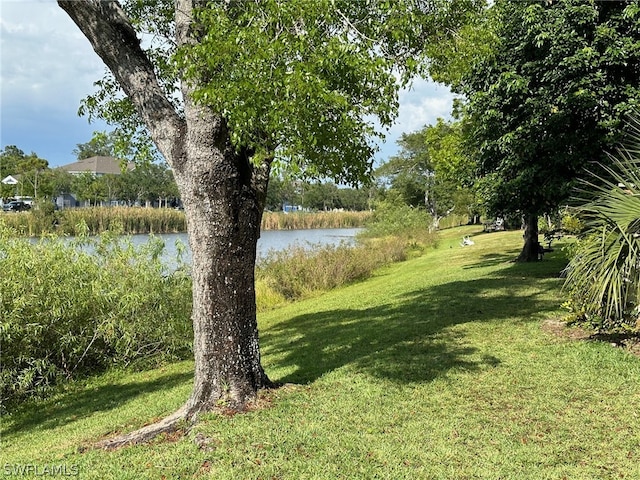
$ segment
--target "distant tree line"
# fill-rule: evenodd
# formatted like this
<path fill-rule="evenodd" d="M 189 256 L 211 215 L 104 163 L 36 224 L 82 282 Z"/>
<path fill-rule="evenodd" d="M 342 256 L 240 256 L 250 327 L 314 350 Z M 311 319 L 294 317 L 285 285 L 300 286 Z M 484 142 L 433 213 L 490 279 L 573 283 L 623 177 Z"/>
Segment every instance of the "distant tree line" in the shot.
<path fill-rule="evenodd" d="M 282 209 L 284 205 L 301 206 L 304 210 L 325 211 L 340 209 L 355 211 L 363 211 L 370 208 L 370 201 L 374 194 L 376 188 L 370 187 L 355 188 L 338 186 L 332 182 L 313 182 L 288 178 L 282 178 L 278 176 L 273 176 L 270 180 L 267 194 L 266 209 L 274 211 Z"/>
<path fill-rule="evenodd" d="M 127 162 L 123 159 L 123 170 L 121 174 L 108 174 L 97 176 L 89 172 L 75 175 L 60 168 L 51 168 L 47 160 L 40 158 L 36 153 L 26 154 L 14 144 L 6 147 L 0 153 L 0 175 L 4 178 L 9 175 L 17 177 L 20 182 L 16 185 L 2 184 L 0 192 L 2 198 L 10 198 L 17 195 L 52 200 L 61 195 L 72 193 L 77 200 L 95 205 L 113 200 L 118 200 L 129 204 L 153 202 L 168 203 L 178 197 L 177 188 L 171 171 L 164 162 L 146 162 L 138 164 L 132 171 L 125 168 Z M 79 160 L 96 155 L 112 156 L 112 150 L 88 151 L 81 143 L 75 151 Z"/>
<path fill-rule="evenodd" d="M 179 199 L 178 189 L 171 170 L 165 162 L 150 159 L 135 162 L 135 169 L 126 168 L 129 159 L 122 159 L 122 173 L 96 176 L 91 173 L 72 174 L 60 168 L 51 168 L 47 160 L 41 158 L 34 152 L 27 154 L 15 145 L 5 146 L 0 155 L 0 176 L 14 175 L 19 178 L 19 185 L 2 185 L 0 192 L 1 198 L 10 198 L 16 195 L 27 196 L 42 199 L 54 199 L 63 194 L 73 193 L 76 199 L 84 203 L 95 205 L 116 200 L 129 204 L 155 204 L 161 206 L 175 206 Z M 266 209 L 274 211 L 282 210 L 284 206 L 290 205 L 313 211 L 325 211 L 339 209 L 358 211 L 367 210 L 376 189 L 343 187 L 330 182 L 318 182 L 296 179 L 286 176 L 273 176 L 268 189 Z M 98 156 L 117 157 L 116 135 L 97 132 L 89 142 L 78 144 L 73 153 L 77 160 Z"/>

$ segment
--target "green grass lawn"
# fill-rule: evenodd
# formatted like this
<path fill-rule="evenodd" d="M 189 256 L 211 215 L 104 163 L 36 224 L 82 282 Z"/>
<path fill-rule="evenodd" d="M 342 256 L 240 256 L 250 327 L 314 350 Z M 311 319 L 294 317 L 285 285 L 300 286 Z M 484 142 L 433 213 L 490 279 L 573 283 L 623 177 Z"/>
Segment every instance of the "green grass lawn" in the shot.
<path fill-rule="evenodd" d="M 73 387 L 45 402 L 27 406 L 2 420 L 0 477 L 25 468 L 37 473 L 61 467 L 83 479 L 205 478 L 210 479 L 328 479 L 332 478 L 445 479 L 640 479 L 640 359 L 605 343 L 566 340 L 547 333 L 543 323 L 562 314 L 559 273 L 565 264 L 558 249 L 536 265 L 510 263 L 520 249 L 521 232 L 478 233 L 477 228 L 464 227 L 446 232 L 435 249 L 418 258 L 386 268 L 370 280 L 260 315 L 263 362 L 271 378 L 289 385 L 263 395 L 260 409 L 230 417 L 208 415 L 185 436 L 162 437 L 151 444 L 108 452 L 86 448 L 92 441 L 115 432 L 128 431 L 173 412 L 188 398 L 193 364 L 185 362 L 138 374 L 111 373 Z M 463 234 L 472 234 L 476 245 L 465 247 L 458 245 Z"/>

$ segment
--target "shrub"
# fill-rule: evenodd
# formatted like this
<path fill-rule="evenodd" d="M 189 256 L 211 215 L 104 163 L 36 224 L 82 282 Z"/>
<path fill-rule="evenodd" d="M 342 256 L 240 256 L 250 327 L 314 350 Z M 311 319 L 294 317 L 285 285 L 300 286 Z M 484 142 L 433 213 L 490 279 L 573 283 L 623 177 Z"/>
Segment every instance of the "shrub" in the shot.
<path fill-rule="evenodd" d="M 311 249 L 300 246 L 295 246 L 287 250 L 270 252 L 265 258 L 259 260 L 256 271 L 259 288 L 257 295 L 259 309 L 264 309 L 271 305 L 279 305 L 282 301 L 299 299 L 320 291 L 325 291 L 366 278 L 379 268 L 390 263 L 405 260 L 412 251 L 420 252 L 425 248 L 434 244 L 437 236 L 428 232 L 430 217 L 423 211 L 406 206 L 397 207 L 386 204 L 376 210 L 372 220 L 359 238 L 356 247 L 345 244 L 320 246 Z"/>
<path fill-rule="evenodd" d="M 408 239 L 412 239 L 417 241 L 424 240 L 430 242 L 432 237 L 429 232 L 429 227 L 432 223 L 432 219 L 424 209 L 412 207 L 405 204 L 397 204 L 382 202 L 376 207 L 372 220 L 368 223 L 364 236 L 369 237 L 399 236 Z"/>
<path fill-rule="evenodd" d="M 325 291 L 366 278 L 372 274 L 374 270 L 386 264 L 405 259 L 404 242 L 398 242 L 393 239 L 375 240 L 355 247 L 346 244 L 318 246 L 312 249 L 296 246 L 287 250 L 270 252 L 267 256 L 259 261 L 257 268 L 257 277 L 265 286 L 264 292 L 270 292 L 271 298 L 293 300 L 306 297 L 315 292 Z"/>
<path fill-rule="evenodd" d="M 569 211 L 565 211 L 562 216 L 561 225 L 562 231 L 568 234 L 575 235 L 579 235 L 585 230 L 586 226 L 584 222 L 575 214 Z"/>
<path fill-rule="evenodd" d="M 39 200 L 31 211 L 31 217 L 23 217 L 31 220 L 27 223 L 29 230 L 29 235 L 32 236 L 55 232 L 58 224 L 58 217 L 55 211 L 55 205 L 53 202 L 44 200 Z"/>
<path fill-rule="evenodd" d="M 569 297 L 567 304 L 574 320 L 587 322 L 600 331 L 640 331 L 640 155 L 640 131 L 638 131 L 637 148 L 620 152 L 620 156 L 612 159 L 611 167 L 604 167 L 605 175 L 599 176 L 585 186 L 586 201 L 576 210 L 585 221 L 586 235 L 579 243 L 567 269 L 566 287 Z"/>
<path fill-rule="evenodd" d="M 58 382 L 103 370 L 111 366 L 125 366 L 135 362 L 187 357 L 190 351 L 192 338 L 190 316 L 191 300 L 189 279 L 179 270 L 174 273 L 166 272 L 159 260 L 162 245 L 155 240 L 138 249 L 114 234 L 106 234 L 94 240 L 84 236 L 70 242 L 56 237 L 47 237 L 34 244 L 27 240 L 18 238 L 0 224 L 0 280 L 2 323 L 0 329 L 0 388 L 3 404 L 12 403 L 22 398 L 42 395 Z"/>

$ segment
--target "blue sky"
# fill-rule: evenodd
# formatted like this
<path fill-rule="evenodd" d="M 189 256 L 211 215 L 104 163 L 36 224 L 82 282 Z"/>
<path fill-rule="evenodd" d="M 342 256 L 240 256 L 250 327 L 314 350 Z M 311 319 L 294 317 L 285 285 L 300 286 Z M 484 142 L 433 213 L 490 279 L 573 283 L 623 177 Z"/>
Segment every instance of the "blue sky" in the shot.
<path fill-rule="evenodd" d="M 89 124 L 86 118 L 78 117 L 77 112 L 81 99 L 94 91 L 93 83 L 102 77 L 105 67 L 75 25 L 53 0 L 0 0 L 0 148 L 13 144 L 27 153 L 35 152 L 52 166 L 58 166 L 75 161 L 72 152 L 77 144 L 89 141 L 94 131 L 109 130 L 103 123 Z M 386 141 L 381 144 L 377 160 L 387 159 L 397 151 L 396 141 L 403 132 L 411 132 L 433 122 L 439 117 L 449 118 L 453 96 L 447 88 L 424 80 L 415 81 L 412 88 L 401 92 L 399 117 L 388 133 Z"/>

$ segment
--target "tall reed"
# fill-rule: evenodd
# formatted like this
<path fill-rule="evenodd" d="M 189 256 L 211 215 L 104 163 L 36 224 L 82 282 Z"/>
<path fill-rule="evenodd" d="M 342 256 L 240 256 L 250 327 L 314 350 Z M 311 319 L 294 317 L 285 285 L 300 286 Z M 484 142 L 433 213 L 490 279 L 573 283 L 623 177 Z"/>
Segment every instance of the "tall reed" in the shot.
<path fill-rule="evenodd" d="M 186 231 L 186 222 L 184 213 L 178 210 L 163 208 L 108 207 L 73 208 L 55 212 L 46 210 L 41 207 L 28 212 L 5 213 L 0 216 L 4 224 L 22 236 L 38 236 L 49 233 L 54 233 L 66 235 L 77 235 L 83 233 L 94 235 L 107 231 L 116 229 L 131 234 L 162 233 L 174 233 Z M 79 231 L 79 225 L 83 226 Z"/>
<path fill-rule="evenodd" d="M 186 221 L 184 212 L 175 209 L 130 207 L 90 207 L 88 208 L 73 208 L 55 212 L 38 208 L 29 212 L 7 213 L 0 213 L 0 217 L 5 225 L 21 236 L 39 236 L 50 233 L 69 235 L 77 235 L 85 232 L 85 225 L 89 234 L 94 235 L 114 229 L 120 230 L 128 234 L 165 233 L 186 232 Z M 362 228 L 373 215 L 369 212 L 332 212 L 300 213 L 264 212 L 261 228 L 265 230 L 283 230 L 329 228 Z M 83 225 L 82 230 L 78 229 L 78 225 Z"/>
<path fill-rule="evenodd" d="M 113 229 L 114 227 L 121 228 L 124 232 L 132 234 L 155 233 L 174 233 L 186 231 L 186 223 L 184 213 L 180 210 L 161 208 L 113 207 L 93 207 L 95 208 L 69 209 L 61 212 L 59 227 L 63 234 L 78 234 L 76 226 L 84 222 L 87 226 L 90 234 L 96 234 Z"/>
<path fill-rule="evenodd" d="M 330 211 L 328 212 L 294 212 L 290 213 L 278 212 L 264 212 L 261 227 L 264 230 L 280 230 L 334 228 L 355 228 L 364 227 L 367 222 L 372 216 L 371 212 Z"/>

